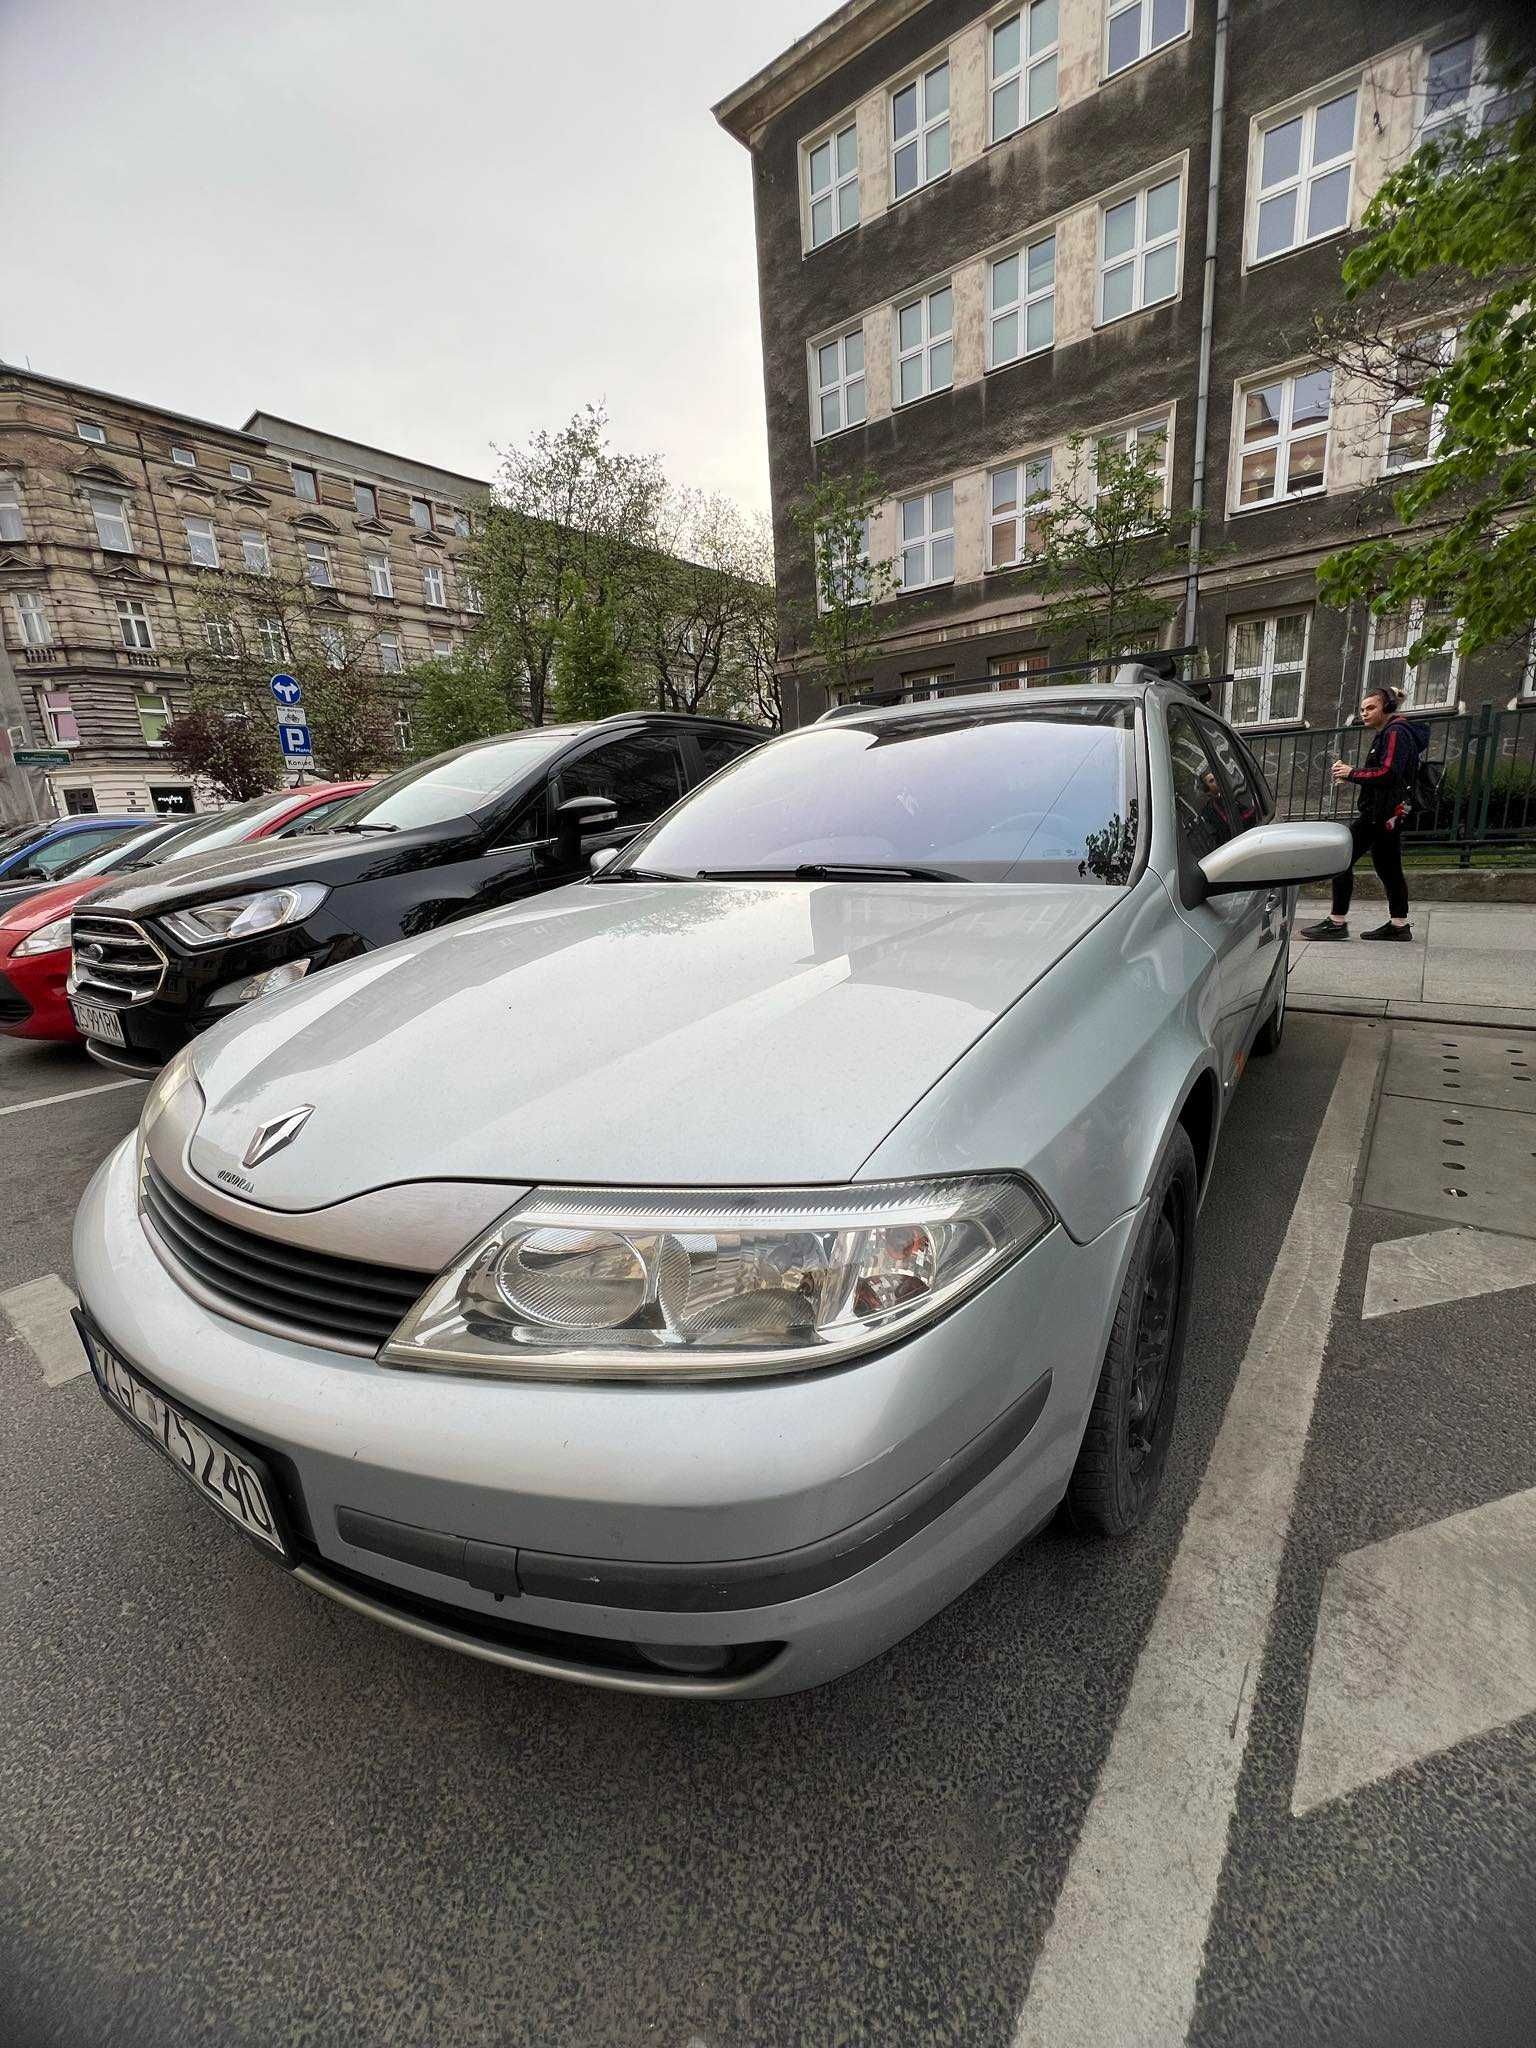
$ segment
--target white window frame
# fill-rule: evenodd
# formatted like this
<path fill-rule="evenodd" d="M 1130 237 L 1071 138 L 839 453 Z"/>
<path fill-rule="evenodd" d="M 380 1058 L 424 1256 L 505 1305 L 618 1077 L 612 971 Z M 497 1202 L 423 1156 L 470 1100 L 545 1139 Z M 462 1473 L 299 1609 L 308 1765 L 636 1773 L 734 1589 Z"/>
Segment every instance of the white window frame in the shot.
<path fill-rule="evenodd" d="M 121 493 L 101 490 L 89 490 L 87 500 L 93 517 L 98 545 L 104 553 L 133 554 L 135 550 L 126 496 Z M 109 526 L 115 523 L 122 531 L 121 543 L 108 539 L 103 522 Z"/>
<path fill-rule="evenodd" d="M 119 597 L 113 601 L 118 625 L 120 643 L 125 650 L 132 652 L 154 652 L 156 646 L 152 623 L 145 603 L 138 599 Z"/>
<path fill-rule="evenodd" d="M 14 477 L 0 477 L 0 542 L 20 542 L 26 539 L 26 529 L 19 484 Z"/>
<path fill-rule="evenodd" d="M 1394 660 L 1403 655 L 1424 630 L 1427 609 L 1423 598 L 1413 598 L 1407 608 L 1407 637 L 1401 644 L 1383 648 L 1378 642 L 1378 628 L 1382 622 L 1375 613 L 1368 614 L 1367 636 L 1362 668 L 1361 696 L 1373 687 L 1372 664 L 1378 660 Z M 1422 703 L 1417 696 L 1421 669 L 1404 661 L 1400 709 L 1424 711 L 1444 710 L 1453 712 L 1457 709 L 1460 668 L 1460 653 L 1453 638 L 1448 650 L 1450 664 L 1446 685 L 1446 695 L 1433 703 Z M 1461 624 L 1456 621 L 1458 635 Z"/>
<path fill-rule="evenodd" d="M 954 485 L 948 482 L 898 500 L 897 523 L 900 569 L 899 588 L 904 591 L 952 585 L 955 579 Z M 921 507 L 921 523 L 918 532 L 909 532 L 907 516 L 908 507 Z M 920 555 L 922 573 L 915 579 L 908 579 L 908 555 Z M 948 497 L 948 524 L 937 515 L 943 510 L 934 501 Z M 947 553 L 948 570 L 941 566 Z"/>
<path fill-rule="evenodd" d="M 956 680 L 954 666 L 934 668 L 902 673 L 900 681 L 901 701 L 914 703 L 939 700 L 946 688 L 954 684 Z"/>
<path fill-rule="evenodd" d="M 987 300 L 986 367 L 990 372 L 1053 350 L 1055 337 L 1056 235 L 1055 228 L 988 259 L 986 289 Z M 1041 306 L 1050 307 L 1050 339 L 1031 348 L 1028 343 L 1029 314 Z M 1015 260 L 1018 266 L 1018 291 L 1013 298 L 1000 302 L 997 297 L 997 274 L 1000 265 Z M 999 355 L 995 336 L 999 323 L 1016 315 L 1019 349 L 1011 355 Z M 1047 284 L 1030 289 L 1029 278 L 1031 259 L 1037 252 L 1048 249 L 1050 257 L 1050 278 Z"/>
<path fill-rule="evenodd" d="M 1057 111 L 1059 100 L 1059 0 L 1026 0 L 1026 4 L 989 25 L 987 42 L 989 81 L 988 106 L 988 136 L 991 143 L 999 142 Z M 1019 56 L 1016 63 L 999 71 L 997 67 L 997 38 L 1014 22 L 1019 26 Z M 1033 77 L 1048 66 L 1050 70 L 1050 104 L 1031 114 L 1029 110 Z M 1011 125 L 999 125 L 999 99 L 1011 84 L 1016 87 L 1019 119 Z M 1048 39 L 1044 33 L 1048 18 L 1052 31 Z M 1036 24 L 1040 23 L 1040 37 L 1036 39 Z"/>
<path fill-rule="evenodd" d="M 1109 441 L 1118 442 L 1124 453 L 1131 454 L 1140 444 L 1142 436 L 1161 435 L 1163 451 L 1160 467 L 1162 486 L 1161 502 L 1164 509 L 1168 507 L 1171 477 L 1171 453 L 1174 416 L 1169 412 L 1145 416 L 1125 426 L 1101 431 L 1093 435 L 1094 490 L 1095 502 L 1101 493 L 1097 473 L 1097 457 L 1100 446 Z"/>
<path fill-rule="evenodd" d="M 861 530 L 859 563 L 853 574 L 853 587 L 845 593 L 845 601 L 850 604 L 866 604 L 872 602 L 872 587 L 870 550 L 872 538 L 872 518 L 867 514 L 859 523 Z M 818 529 L 815 542 L 814 563 L 818 610 L 824 611 L 826 606 L 822 588 L 822 529 Z"/>
<path fill-rule="evenodd" d="M 472 515 L 462 508 L 452 508 L 452 529 L 455 537 L 463 539 L 471 538 L 473 531 Z"/>
<path fill-rule="evenodd" d="M 478 615 L 483 613 L 483 600 L 479 584 L 474 575 L 466 569 L 461 568 L 458 581 L 461 606 L 464 611 Z"/>
<path fill-rule="evenodd" d="M 134 694 L 136 715 L 144 744 L 152 749 L 163 750 L 167 744 L 163 736 L 164 723 L 168 723 L 174 714 L 168 694 L 164 691 L 136 689 Z M 151 718 L 158 717 L 163 721 L 161 728 L 162 737 L 152 737 L 146 722 L 146 711 Z M 157 710 L 151 708 L 151 701 L 159 706 Z"/>
<path fill-rule="evenodd" d="M 1428 403 L 1419 395 L 1409 393 L 1393 400 L 1387 411 L 1382 452 L 1382 473 L 1384 477 L 1401 475 L 1430 465 L 1437 459 L 1445 428 L 1446 406 L 1444 402 Z M 1427 454 L 1409 461 L 1393 464 L 1391 460 L 1392 423 L 1406 412 L 1428 412 Z M 1433 342 L 1438 360 L 1432 368 L 1425 362 L 1425 378 L 1436 374 L 1453 360 L 1457 338 L 1456 330 L 1450 327 L 1419 329 L 1404 339 L 1405 345 L 1416 350 L 1427 342 Z"/>
<path fill-rule="evenodd" d="M 69 686 L 56 686 L 40 690 L 37 699 L 48 745 L 58 748 L 77 748 L 81 743 L 77 712 L 72 703 Z M 72 737 L 61 734 L 56 720 L 61 714 L 69 719 L 74 731 Z M 62 706 L 56 702 L 58 698 L 63 700 Z"/>
<path fill-rule="evenodd" d="M 1107 0 L 1104 19 L 1102 63 L 1104 80 L 1121 76 L 1148 57 L 1171 46 L 1190 33 L 1191 13 L 1191 0 L 1184 0 L 1183 23 L 1180 29 L 1157 42 L 1152 41 L 1154 0 Z M 1111 23 L 1133 6 L 1141 7 L 1137 54 L 1111 71 L 1109 67 Z"/>
<path fill-rule="evenodd" d="M 857 126 L 854 120 L 846 120 L 817 135 L 803 146 L 802 188 L 805 211 L 805 245 L 812 250 L 824 247 L 860 225 L 859 168 Z M 814 184 L 814 161 L 822 148 L 828 149 L 829 180 L 820 188 Z M 822 200 L 829 201 L 833 224 L 830 232 L 819 235 L 816 230 L 816 207 Z M 841 143 L 848 135 L 852 137 L 852 169 L 841 171 Z M 852 194 L 852 219 L 844 223 L 844 199 L 847 192 Z"/>
<path fill-rule="evenodd" d="M 1246 225 L 1247 268 L 1280 260 L 1300 249 L 1348 232 L 1354 201 L 1354 180 L 1361 116 L 1361 78 L 1347 75 L 1313 92 L 1307 99 L 1255 119 Z M 1317 113 L 1320 109 L 1350 94 L 1355 97 L 1354 123 L 1348 150 L 1321 162 L 1313 162 Z M 1343 222 L 1312 234 L 1304 232 L 1314 184 L 1342 169 L 1349 173 Z M 1264 141 L 1269 134 L 1299 118 L 1303 122 L 1296 174 L 1278 178 L 1272 186 L 1263 185 Z M 1262 255 L 1258 253 L 1259 218 L 1263 204 L 1294 192 L 1293 238 L 1281 247 Z"/>
<path fill-rule="evenodd" d="M 371 596 L 378 598 L 392 599 L 394 595 L 391 560 L 386 552 L 370 552 L 365 557 Z"/>
<path fill-rule="evenodd" d="M 320 483 L 318 470 L 307 465 L 290 465 L 290 478 L 295 498 L 301 502 L 318 504 L 320 500 Z M 300 489 L 299 477 L 307 478 L 310 486 L 308 490 Z"/>
<path fill-rule="evenodd" d="M 263 657 L 276 669 L 286 662 L 288 655 L 284 630 L 281 618 L 276 616 L 266 616 L 258 619 L 256 623 L 257 635 Z"/>
<path fill-rule="evenodd" d="M 315 627 L 315 643 L 327 666 L 337 672 L 344 670 L 347 664 L 348 647 L 345 629 L 332 624 L 322 624 Z"/>
<path fill-rule="evenodd" d="M 947 54 L 887 91 L 887 131 L 889 142 L 889 182 L 890 204 L 898 204 L 948 175 L 952 165 L 950 125 L 951 97 L 950 63 Z M 906 190 L 897 192 L 897 157 L 910 146 L 916 146 L 920 176 Z M 911 132 L 898 137 L 895 130 L 896 100 L 909 89 L 915 89 L 915 125 Z M 943 111 L 929 115 L 929 84 L 941 71 L 945 75 Z M 937 171 L 929 171 L 929 138 L 944 130 L 944 164 Z"/>
<path fill-rule="evenodd" d="M 1536 624 L 1533 624 L 1527 642 L 1527 657 L 1522 677 L 1520 695 L 1526 698 L 1536 698 Z"/>
<path fill-rule="evenodd" d="M 1331 374 L 1328 412 L 1321 429 L 1324 441 L 1321 481 L 1316 485 L 1293 491 L 1290 485 L 1291 450 L 1296 442 L 1314 439 L 1320 429 L 1309 424 L 1297 432 L 1293 423 L 1296 383 L 1326 366 L 1302 365 L 1288 370 L 1250 378 L 1237 385 L 1233 432 L 1234 463 L 1229 492 L 1229 512 L 1244 514 L 1268 509 L 1283 503 L 1327 496 L 1333 424 L 1333 395 Z M 1282 387 L 1281 411 L 1274 430 L 1251 444 L 1246 440 L 1244 421 L 1248 393 L 1277 384 Z M 1245 503 L 1242 498 L 1242 473 L 1244 457 L 1263 452 L 1272 445 L 1277 449 L 1275 491 L 1271 496 Z"/>
<path fill-rule="evenodd" d="M 430 501 L 424 498 L 413 496 L 409 499 L 409 521 L 418 531 L 429 532 L 433 531 L 433 513 Z M 417 515 L 424 512 L 424 518 Z"/>
<path fill-rule="evenodd" d="M 411 707 L 402 699 L 396 702 L 394 709 L 394 727 L 397 746 L 402 753 L 409 753 L 412 743 L 412 728 Z"/>
<path fill-rule="evenodd" d="M 229 476 L 234 481 L 248 483 L 252 482 L 253 474 L 251 465 L 233 458 L 229 463 Z"/>
<path fill-rule="evenodd" d="M 199 467 L 195 450 L 183 444 L 170 444 L 170 459 L 175 466 L 194 469 Z"/>
<path fill-rule="evenodd" d="M 1426 45 L 1423 58 L 1423 83 L 1419 99 L 1417 138 L 1422 141 L 1453 125 L 1461 126 L 1468 135 L 1480 132 L 1492 109 L 1505 98 L 1505 88 L 1488 72 L 1486 36 L 1476 31 Z M 1473 45 L 1472 70 L 1464 100 L 1432 112 L 1429 105 L 1430 67 L 1435 57 L 1468 42 Z"/>
<path fill-rule="evenodd" d="M 85 419 L 77 419 L 75 423 L 77 438 L 91 445 L 106 446 L 107 437 L 105 429 L 97 422 Z"/>
<path fill-rule="evenodd" d="M 53 646 L 52 626 L 42 593 L 31 590 L 18 590 L 12 594 L 12 603 L 20 644 L 27 649 Z"/>
<path fill-rule="evenodd" d="M 313 587 L 325 589 L 336 588 L 334 567 L 328 542 L 309 538 L 304 541 L 305 573 L 306 580 Z M 315 573 L 316 566 L 322 568 L 324 573 L 318 577 Z"/>
<path fill-rule="evenodd" d="M 441 564 L 430 563 L 422 566 L 423 599 L 426 605 L 432 609 L 447 608 L 446 574 Z"/>
<path fill-rule="evenodd" d="M 454 657 L 454 645 L 450 636 L 433 635 L 430 642 L 432 659 L 448 661 Z"/>
<path fill-rule="evenodd" d="M 354 479 L 352 483 L 355 516 L 368 520 L 377 521 L 379 516 L 377 488 L 372 484 Z M 360 494 L 366 494 L 371 509 L 365 511 L 360 499 Z"/>
<path fill-rule="evenodd" d="M 199 516 L 186 518 L 184 522 L 190 559 L 195 566 L 217 570 L 221 565 L 217 535 L 211 518 Z M 206 547 L 206 555 L 199 552 L 200 546 Z"/>
<path fill-rule="evenodd" d="M 241 553 L 243 568 L 247 574 L 271 575 L 271 564 L 270 549 L 267 536 L 259 530 L 245 529 L 240 532 Z"/>
<path fill-rule="evenodd" d="M 952 280 L 948 278 L 896 303 L 893 309 L 893 344 L 895 354 L 893 392 L 893 407 L 897 409 L 953 387 L 954 297 Z M 919 338 L 911 347 L 902 346 L 902 315 L 915 309 L 918 315 Z M 909 397 L 903 395 L 903 372 L 906 364 L 916 362 L 919 388 Z M 935 327 L 933 301 L 943 295 L 949 296 L 949 318 L 947 326 Z M 941 351 L 940 362 L 947 366 L 941 380 L 935 375 L 935 359 Z"/>
<path fill-rule="evenodd" d="M 1226 692 L 1225 714 L 1230 722 L 1243 728 L 1277 724 L 1301 724 L 1305 722 L 1305 694 L 1312 614 L 1310 607 L 1297 606 L 1266 613 L 1231 617 L 1228 621 L 1227 648 L 1230 680 Z M 1279 624 L 1283 620 L 1298 617 L 1304 622 L 1300 663 L 1276 663 Z M 1259 625 L 1263 628 L 1260 661 L 1256 667 L 1237 667 L 1236 643 L 1239 627 Z M 1273 693 L 1276 676 L 1298 678 L 1297 711 L 1276 716 L 1273 710 Z M 1236 691 L 1239 680 L 1257 680 L 1259 689 L 1256 717 L 1239 721 L 1236 715 Z"/>
<path fill-rule="evenodd" d="M 853 427 L 865 424 L 867 417 L 867 343 L 862 323 L 813 343 L 810 354 L 811 403 L 814 441 L 828 439 Z M 829 349 L 836 349 L 837 372 L 831 382 L 822 384 L 822 353 Z M 838 407 L 838 425 L 828 427 L 823 425 L 824 400 L 836 394 Z M 848 366 L 848 343 L 855 340 L 858 344 L 858 368 L 851 370 Z M 856 390 L 859 412 L 857 419 L 849 418 L 850 400 Z"/>
<path fill-rule="evenodd" d="M 219 659 L 233 659 L 238 656 L 239 648 L 238 636 L 232 623 L 226 619 L 210 618 L 204 620 L 204 631 L 210 654 Z"/>
<path fill-rule="evenodd" d="M 1122 190 L 1100 201 L 1098 209 L 1095 302 L 1095 325 L 1102 328 L 1154 306 L 1176 303 L 1182 292 L 1182 242 L 1185 196 L 1185 167 L 1182 163 L 1150 177 L 1133 190 Z M 1145 298 L 1145 271 L 1148 257 L 1171 245 L 1174 251 L 1174 283 L 1171 292 L 1152 299 Z M 1149 197 L 1171 183 L 1178 187 L 1174 228 L 1151 236 L 1146 232 Z M 1128 202 L 1135 202 L 1133 238 L 1129 248 L 1109 259 L 1105 253 L 1109 215 Z M 1104 302 L 1107 275 L 1130 264 L 1132 271 L 1132 304 L 1122 312 L 1106 314 Z"/>
<path fill-rule="evenodd" d="M 1002 573 L 1036 560 L 1039 550 L 1030 545 L 1030 525 L 1053 504 L 1054 478 L 1053 450 L 1046 449 L 988 469 L 986 483 L 986 573 Z M 1012 547 L 1006 559 L 995 558 L 994 535 L 1005 528 L 1011 529 Z M 996 480 L 1007 479 L 1012 493 L 1012 509 L 996 510 Z"/>
<path fill-rule="evenodd" d="M 376 639 L 380 673 L 402 673 L 404 664 L 401 638 L 397 631 L 380 632 Z"/>

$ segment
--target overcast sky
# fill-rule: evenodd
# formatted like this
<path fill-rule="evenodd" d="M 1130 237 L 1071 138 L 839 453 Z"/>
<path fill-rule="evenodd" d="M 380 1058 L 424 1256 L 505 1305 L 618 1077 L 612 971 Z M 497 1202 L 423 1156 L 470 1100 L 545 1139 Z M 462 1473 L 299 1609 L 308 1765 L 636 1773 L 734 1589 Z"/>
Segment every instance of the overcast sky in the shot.
<path fill-rule="evenodd" d="M 10 287 L 0 305 L 0 359 L 237 426 L 258 408 L 482 477 L 491 473 L 492 451 L 601 398 L 620 446 L 661 453 L 672 477 L 767 507 L 767 481 L 749 161 L 708 108 L 828 12 L 833 0 L 451 0 L 261 0 L 0 0 L 0 226 Z"/>

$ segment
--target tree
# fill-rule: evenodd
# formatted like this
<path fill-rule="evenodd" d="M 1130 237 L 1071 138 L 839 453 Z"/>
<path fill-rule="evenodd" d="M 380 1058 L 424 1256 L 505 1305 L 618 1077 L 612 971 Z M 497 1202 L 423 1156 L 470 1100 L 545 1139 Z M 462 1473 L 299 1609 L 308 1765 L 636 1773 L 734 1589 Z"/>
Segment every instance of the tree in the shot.
<path fill-rule="evenodd" d="M 510 729 L 505 694 L 482 654 L 472 646 L 457 651 L 452 657 L 419 664 L 410 671 L 412 758 L 420 760 L 479 739 L 491 737 Z"/>
<path fill-rule="evenodd" d="M 634 693 L 629 676 L 629 666 L 617 633 L 611 607 L 605 602 L 579 602 L 564 616 L 557 638 L 553 700 L 557 715 L 563 721 L 595 720 L 634 708 Z"/>
<path fill-rule="evenodd" d="M 471 554 L 484 613 L 481 633 L 490 669 L 502 679 L 514 723 L 523 711 L 534 726 L 544 722 L 561 630 L 574 610 L 588 603 L 611 605 L 616 620 L 623 620 L 640 553 L 635 544 L 651 531 L 663 479 L 656 458 L 621 454 L 610 448 L 605 411 L 588 405 L 556 432 L 539 431 L 524 445 L 504 452 L 499 478 Z"/>
<path fill-rule="evenodd" d="M 894 594 L 898 584 L 893 564 L 869 559 L 871 522 L 884 490 L 877 477 L 867 474 L 856 480 L 820 478 L 795 509 L 792 520 L 813 558 L 816 604 L 805 628 L 812 654 L 830 695 L 847 697 L 878 647 L 881 632 L 874 618 L 874 607 Z"/>
<path fill-rule="evenodd" d="M 167 721 L 162 736 L 171 762 L 177 769 L 206 783 L 224 803 L 242 803 L 272 788 L 281 775 L 281 763 L 272 719 L 268 718 L 259 724 L 246 712 L 219 709 L 208 703 L 196 704 Z"/>
<path fill-rule="evenodd" d="M 1378 614 L 1423 605 L 1425 628 L 1406 654 L 1410 664 L 1453 641 L 1464 655 L 1528 631 L 1536 612 L 1536 141 L 1536 118 L 1527 89 L 1512 86 L 1501 113 L 1474 133 L 1453 122 L 1426 141 L 1382 186 L 1362 217 L 1366 238 L 1342 266 L 1347 313 L 1319 327 L 1317 353 L 1340 367 L 1364 407 L 1404 415 L 1405 451 L 1424 465 L 1407 471 L 1393 498 L 1394 516 L 1412 537 L 1368 540 L 1339 551 L 1318 569 L 1319 594 L 1336 608 L 1364 598 Z"/>
<path fill-rule="evenodd" d="M 761 522 L 755 524 L 726 496 L 669 487 L 659 493 L 642 560 L 636 562 L 627 598 L 629 640 L 658 708 L 693 714 L 705 708 L 721 713 L 741 709 L 754 700 L 754 637 L 761 639 L 763 611 L 773 609 L 771 549 Z"/>

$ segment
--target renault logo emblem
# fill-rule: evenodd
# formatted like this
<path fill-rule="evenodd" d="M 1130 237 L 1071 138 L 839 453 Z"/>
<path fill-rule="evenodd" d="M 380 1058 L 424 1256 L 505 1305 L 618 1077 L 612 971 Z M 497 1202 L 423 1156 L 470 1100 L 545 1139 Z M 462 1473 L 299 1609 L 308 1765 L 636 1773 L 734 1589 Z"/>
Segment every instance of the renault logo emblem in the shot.
<path fill-rule="evenodd" d="M 292 1142 L 314 1111 L 314 1104 L 299 1105 L 281 1117 L 258 1128 L 246 1150 L 242 1162 L 245 1167 L 253 1167 L 262 1162 Z"/>

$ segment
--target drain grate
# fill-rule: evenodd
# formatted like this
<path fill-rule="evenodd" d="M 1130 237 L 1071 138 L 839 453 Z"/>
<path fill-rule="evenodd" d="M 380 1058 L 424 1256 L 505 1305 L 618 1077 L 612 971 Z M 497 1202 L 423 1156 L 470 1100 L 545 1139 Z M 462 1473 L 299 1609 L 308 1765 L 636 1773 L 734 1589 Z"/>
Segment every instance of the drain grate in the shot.
<path fill-rule="evenodd" d="M 1384 1085 L 1384 1094 L 1536 1114 L 1536 1040 L 1523 1041 L 1508 1033 L 1463 1031 L 1455 1027 L 1403 1028 L 1395 1027 Z"/>
<path fill-rule="evenodd" d="M 1447 1220 L 1518 1236 L 1536 1237 L 1536 1117 L 1478 1105 L 1446 1107 L 1453 1097 L 1435 1103 L 1410 1094 L 1386 1094 L 1380 1103 L 1366 1176 L 1363 1201 L 1369 1206 Z"/>

